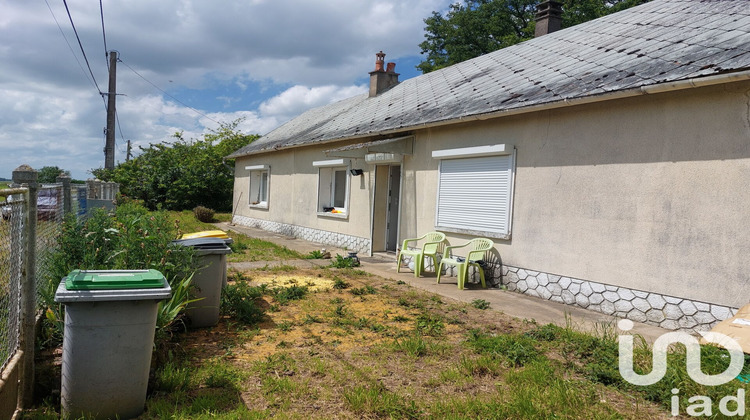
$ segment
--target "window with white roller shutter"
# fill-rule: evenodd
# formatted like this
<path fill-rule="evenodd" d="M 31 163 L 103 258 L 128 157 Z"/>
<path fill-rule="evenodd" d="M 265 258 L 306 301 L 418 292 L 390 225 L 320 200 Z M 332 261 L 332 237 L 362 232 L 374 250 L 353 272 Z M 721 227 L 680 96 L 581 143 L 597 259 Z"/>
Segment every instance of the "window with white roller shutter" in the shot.
<path fill-rule="evenodd" d="M 440 160 L 435 229 L 502 238 L 509 238 L 511 230 L 511 217 L 515 163 L 515 152 L 512 146 L 500 145 L 434 151 L 432 156 Z"/>

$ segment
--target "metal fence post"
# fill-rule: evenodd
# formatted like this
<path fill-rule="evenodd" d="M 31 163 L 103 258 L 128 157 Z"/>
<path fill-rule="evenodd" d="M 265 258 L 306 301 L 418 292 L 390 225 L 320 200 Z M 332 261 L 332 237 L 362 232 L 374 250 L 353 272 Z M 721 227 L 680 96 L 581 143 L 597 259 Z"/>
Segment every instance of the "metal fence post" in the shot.
<path fill-rule="evenodd" d="M 63 187 L 63 198 L 64 208 L 63 206 L 64 215 L 70 214 L 72 210 L 71 191 L 71 177 L 66 175 L 59 175 L 56 180 L 58 183 L 62 183 Z"/>
<path fill-rule="evenodd" d="M 26 241 L 26 258 L 24 262 L 24 270 L 26 275 L 22 277 L 21 292 L 21 331 L 19 339 L 19 346 L 24 354 L 22 365 L 18 404 L 20 408 L 26 408 L 31 406 L 33 402 L 34 376 L 35 319 L 36 305 L 35 295 L 36 291 L 36 235 L 37 221 L 38 173 L 28 165 L 21 165 L 13 171 L 12 176 L 13 182 L 29 188 L 29 200 L 25 219 Z"/>

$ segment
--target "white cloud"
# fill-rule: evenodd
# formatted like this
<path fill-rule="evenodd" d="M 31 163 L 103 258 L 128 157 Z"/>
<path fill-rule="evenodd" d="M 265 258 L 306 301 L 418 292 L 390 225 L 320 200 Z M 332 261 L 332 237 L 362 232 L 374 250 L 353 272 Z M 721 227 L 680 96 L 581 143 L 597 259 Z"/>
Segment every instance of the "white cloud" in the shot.
<path fill-rule="evenodd" d="M 341 0 L 312 1 L 306 0 L 201 1 L 195 0 L 103 2 L 108 48 L 118 50 L 123 62 L 118 64 L 118 92 L 117 107 L 121 130 L 117 132 L 117 160 L 124 160 L 124 140 L 132 140 L 137 146 L 169 140 L 174 131 L 183 131 L 186 138 L 197 137 L 221 123 L 246 118 L 239 128 L 246 132 L 264 134 L 304 110 L 364 92 L 368 72 L 374 68 L 374 54 L 381 49 L 388 54 L 387 62 L 419 54 L 425 16 L 448 5 L 450 0 L 383 0 L 376 2 Z M 24 163 L 36 168 L 54 165 L 70 170 L 77 179 L 88 176 L 86 171 L 103 165 L 104 104 L 93 85 L 61 1 L 49 3 L 69 43 L 63 37 L 45 2 L 0 0 L 0 118 L 0 176 L 9 176 L 12 169 Z M 67 1 L 100 90 L 107 90 L 107 74 L 98 1 Z M 151 83 L 171 93 L 200 113 L 160 93 Z"/>
<path fill-rule="evenodd" d="M 366 91 L 368 87 L 362 86 L 354 86 L 342 87 L 331 85 L 310 88 L 306 86 L 298 85 L 290 88 L 278 95 L 262 103 L 259 108 L 262 115 L 266 117 L 278 117 L 283 120 L 289 119 L 290 117 L 295 116 L 309 109 L 327 104 L 357 95 Z"/>

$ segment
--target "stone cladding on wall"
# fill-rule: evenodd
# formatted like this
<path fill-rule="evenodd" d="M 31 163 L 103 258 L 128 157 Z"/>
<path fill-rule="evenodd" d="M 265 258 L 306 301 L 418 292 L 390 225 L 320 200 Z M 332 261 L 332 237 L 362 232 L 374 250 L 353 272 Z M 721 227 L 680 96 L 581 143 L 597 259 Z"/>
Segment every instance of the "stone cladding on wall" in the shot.
<path fill-rule="evenodd" d="M 699 331 L 707 331 L 719 322 L 735 315 L 738 309 L 725 306 L 651 292 L 637 290 L 540 272 L 504 265 L 502 269 L 502 284 L 510 290 L 552 301 L 571 305 L 672 330 Z"/>
<path fill-rule="evenodd" d="M 364 254 L 369 254 L 371 244 L 369 239 L 333 232 L 282 223 L 236 215 L 232 219 L 233 223 L 244 226 L 253 227 L 280 234 L 306 240 L 312 242 L 329 245 Z"/>
<path fill-rule="evenodd" d="M 486 281 L 490 287 L 504 287 L 511 291 L 517 292 L 543 299 L 575 306 L 672 330 L 697 331 L 708 331 L 719 322 L 735 315 L 738 309 L 720 305 L 651 292 L 637 290 L 525 269 L 506 265 L 492 264 L 485 268 Z M 469 274 L 469 282 L 479 282 L 479 275 L 473 267 Z M 435 271 L 430 258 L 425 258 L 425 271 Z M 413 267 L 410 257 L 405 257 L 401 267 Z M 455 276 L 455 271 L 450 267 L 443 276 Z"/>

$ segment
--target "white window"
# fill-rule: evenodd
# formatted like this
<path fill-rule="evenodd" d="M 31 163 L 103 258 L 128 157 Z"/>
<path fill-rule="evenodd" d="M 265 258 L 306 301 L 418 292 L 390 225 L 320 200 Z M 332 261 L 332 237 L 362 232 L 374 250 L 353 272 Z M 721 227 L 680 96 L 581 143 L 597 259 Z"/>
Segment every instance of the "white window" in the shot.
<path fill-rule="evenodd" d="M 251 171 L 249 173 L 249 194 L 248 199 L 250 207 L 264 208 L 268 208 L 268 195 L 269 189 L 270 167 L 267 165 L 257 165 L 253 166 L 248 166 L 244 169 Z"/>
<path fill-rule="evenodd" d="M 512 146 L 500 145 L 463 148 L 437 151 L 433 152 L 433 158 L 440 158 L 438 192 L 436 214 L 436 228 L 442 230 L 508 239 L 511 232 L 511 222 L 515 155 Z"/>
<path fill-rule="evenodd" d="M 348 160 L 342 159 L 333 159 L 335 160 L 319 161 L 313 162 L 313 165 L 319 168 L 318 194 L 317 212 L 321 215 L 332 215 L 346 216 L 348 210 L 349 194 L 349 169 Z"/>

